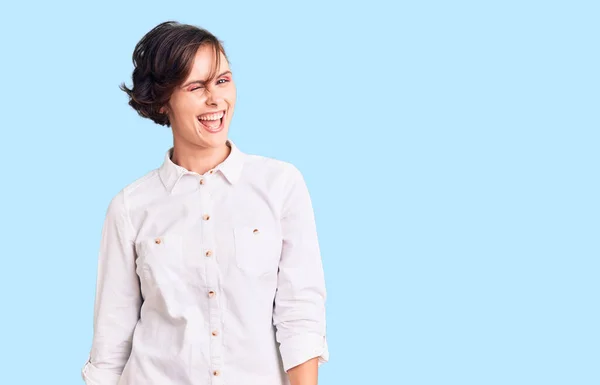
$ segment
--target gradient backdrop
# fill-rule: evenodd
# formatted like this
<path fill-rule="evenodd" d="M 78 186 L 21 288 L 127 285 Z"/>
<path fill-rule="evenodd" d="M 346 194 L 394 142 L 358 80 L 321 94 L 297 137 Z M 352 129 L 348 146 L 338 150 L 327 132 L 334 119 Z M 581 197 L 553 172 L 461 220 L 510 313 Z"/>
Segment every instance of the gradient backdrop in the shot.
<path fill-rule="evenodd" d="M 242 150 L 294 162 L 304 174 L 314 202 L 328 288 L 328 335 L 332 360 L 321 369 L 320 385 L 404 384 L 409 385 L 591 385 L 600 383 L 600 281 L 599 88 L 600 3 L 596 1 L 371 1 L 348 1 L 210 1 L 28 2 L 3 4 L 0 11 L 2 146 L 0 222 L 0 384 L 83 385 L 80 374 L 91 344 L 94 291 L 101 226 L 109 200 L 127 184 L 161 164 L 171 140 L 170 130 L 139 117 L 128 105 L 119 83 L 131 84 L 131 55 L 136 42 L 156 24 L 170 19 L 205 27 L 225 42 L 239 90 L 230 136 Z"/>

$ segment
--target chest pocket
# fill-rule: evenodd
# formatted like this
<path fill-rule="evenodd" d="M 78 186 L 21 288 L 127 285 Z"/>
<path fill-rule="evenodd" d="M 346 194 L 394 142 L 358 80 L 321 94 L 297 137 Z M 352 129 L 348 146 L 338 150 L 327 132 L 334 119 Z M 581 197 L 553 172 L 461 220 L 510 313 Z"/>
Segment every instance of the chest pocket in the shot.
<path fill-rule="evenodd" d="M 276 230 L 265 227 L 257 226 L 236 226 L 234 230 L 235 258 L 237 267 L 248 274 L 254 276 L 277 273 L 282 244 L 282 237 Z"/>
<path fill-rule="evenodd" d="M 180 275 L 183 268 L 183 247 L 182 236 L 178 234 L 167 234 L 165 235 L 142 239 L 137 246 L 139 260 L 138 261 L 138 273 L 141 279 L 151 286 L 158 285 L 180 278 Z"/>

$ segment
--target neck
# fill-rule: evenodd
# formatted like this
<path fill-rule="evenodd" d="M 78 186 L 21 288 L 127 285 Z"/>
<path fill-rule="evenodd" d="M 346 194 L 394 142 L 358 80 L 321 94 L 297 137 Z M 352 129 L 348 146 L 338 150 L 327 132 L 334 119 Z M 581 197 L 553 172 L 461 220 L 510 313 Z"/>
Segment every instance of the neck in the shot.
<path fill-rule="evenodd" d="M 228 156 L 230 154 L 231 148 L 225 143 L 218 147 L 204 147 L 182 143 L 174 140 L 174 148 L 171 160 L 176 164 L 190 171 L 195 172 L 201 175 L 214 168 L 225 160 Z"/>

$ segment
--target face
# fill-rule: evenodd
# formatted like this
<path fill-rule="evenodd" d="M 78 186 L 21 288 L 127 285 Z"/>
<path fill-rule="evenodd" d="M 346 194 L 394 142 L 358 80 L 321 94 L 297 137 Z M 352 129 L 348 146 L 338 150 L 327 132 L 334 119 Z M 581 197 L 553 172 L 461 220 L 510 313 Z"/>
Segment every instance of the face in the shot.
<path fill-rule="evenodd" d="M 167 111 L 177 146 L 195 146 L 217 148 L 225 145 L 228 135 L 229 125 L 233 115 L 236 98 L 236 89 L 228 63 L 224 55 L 220 52 L 220 65 L 213 80 L 206 82 L 215 64 L 213 47 L 208 46 L 201 46 L 196 53 L 191 71 L 187 79 L 179 86 L 175 88 L 166 106 L 162 108 L 161 112 Z"/>

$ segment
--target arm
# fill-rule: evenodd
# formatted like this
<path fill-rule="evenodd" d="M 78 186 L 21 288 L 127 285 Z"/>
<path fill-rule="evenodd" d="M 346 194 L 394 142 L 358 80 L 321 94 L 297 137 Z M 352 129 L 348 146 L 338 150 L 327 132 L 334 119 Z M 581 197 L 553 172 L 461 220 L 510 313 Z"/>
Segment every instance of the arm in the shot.
<path fill-rule="evenodd" d="M 289 373 L 291 385 L 317 385 L 317 367 L 329 360 L 329 355 L 326 337 L 325 303 L 326 295 L 324 276 L 312 203 L 304 178 L 296 167 L 292 166 L 289 172 L 281 218 L 283 241 L 281 258 L 279 264 L 278 280 L 273 313 L 273 321 L 276 328 L 276 335 L 285 371 Z"/>
<path fill-rule="evenodd" d="M 299 365 L 292 368 L 288 371 L 288 375 L 290 380 L 291 385 L 318 385 L 318 369 L 319 363 L 318 358 L 313 358 Z"/>
<path fill-rule="evenodd" d="M 139 311 L 141 304 L 141 297 L 135 262 L 134 230 L 129 219 L 124 199 L 124 192 L 122 191 L 110 201 L 102 231 L 99 255 L 94 313 L 93 336 L 92 346 L 89 359 L 82 369 L 82 377 L 87 385 L 116 385 L 131 352 L 132 333 L 139 318 Z"/>

